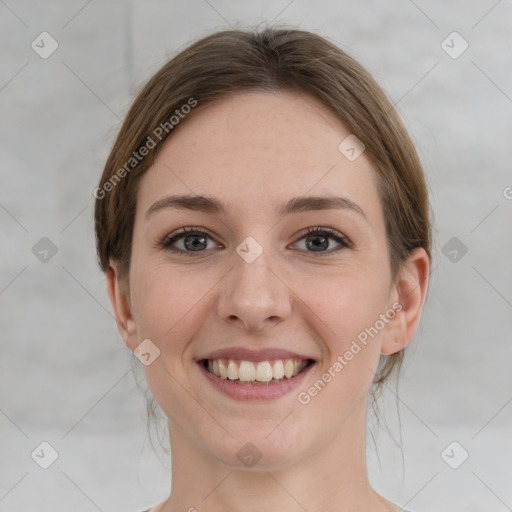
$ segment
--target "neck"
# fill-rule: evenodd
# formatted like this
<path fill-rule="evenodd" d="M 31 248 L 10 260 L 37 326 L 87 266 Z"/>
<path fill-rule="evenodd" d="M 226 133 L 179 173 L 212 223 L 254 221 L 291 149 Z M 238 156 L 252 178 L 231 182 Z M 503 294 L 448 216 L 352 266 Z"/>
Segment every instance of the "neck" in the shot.
<path fill-rule="evenodd" d="M 366 411 L 356 424 L 348 425 L 333 439 L 325 440 L 324 444 L 316 447 L 314 452 L 286 468 L 272 468 L 244 470 L 227 466 L 207 453 L 169 424 L 172 455 L 172 494 L 158 512 L 203 512 L 224 512 L 228 510 L 243 510 L 247 512 L 260 512 L 264 510 L 279 510 L 283 512 L 324 512 L 328 510 L 337 510 L 389 512 L 399 509 L 377 494 L 370 486 L 367 475 L 365 455 L 365 429 Z"/>

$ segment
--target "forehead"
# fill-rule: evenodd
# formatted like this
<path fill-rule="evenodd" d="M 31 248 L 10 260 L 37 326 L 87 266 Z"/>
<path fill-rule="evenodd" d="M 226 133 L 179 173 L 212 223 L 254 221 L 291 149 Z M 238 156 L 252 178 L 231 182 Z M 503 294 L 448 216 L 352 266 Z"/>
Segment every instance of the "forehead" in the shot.
<path fill-rule="evenodd" d="M 233 95 L 203 106 L 199 105 L 189 117 L 182 121 L 165 143 L 154 165 L 141 180 L 138 199 L 138 209 L 145 211 L 157 200 L 167 193 L 202 194 L 213 196 L 241 211 L 267 203 L 281 204 L 285 198 L 307 195 L 342 195 L 356 202 L 369 214 L 379 215 L 379 204 L 374 171 L 364 153 L 354 161 L 350 161 L 339 151 L 338 146 L 350 133 L 346 126 L 327 108 L 311 96 L 294 92 L 281 91 L 277 92 L 247 92 Z"/>

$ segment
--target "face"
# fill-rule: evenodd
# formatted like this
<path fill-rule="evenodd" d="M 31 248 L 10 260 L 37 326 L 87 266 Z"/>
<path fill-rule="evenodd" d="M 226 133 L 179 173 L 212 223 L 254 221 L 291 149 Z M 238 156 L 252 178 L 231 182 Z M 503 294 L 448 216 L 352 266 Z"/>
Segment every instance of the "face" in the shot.
<path fill-rule="evenodd" d="M 169 419 L 170 429 L 205 458 L 243 468 L 243 450 L 262 454 L 257 467 L 280 468 L 326 450 L 364 419 L 368 391 L 381 353 L 389 343 L 399 314 L 396 308 L 397 295 L 390 271 L 383 212 L 375 181 L 375 172 L 365 154 L 351 162 L 337 148 L 350 133 L 332 113 L 312 97 L 289 92 L 250 92 L 230 97 L 198 109 L 178 127 L 162 149 L 153 167 L 142 178 L 138 192 L 130 274 L 130 312 L 128 344 L 132 349 L 148 338 L 161 352 L 152 363 L 144 367 L 151 392 Z M 208 200 L 180 199 L 170 196 L 205 196 Z"/>

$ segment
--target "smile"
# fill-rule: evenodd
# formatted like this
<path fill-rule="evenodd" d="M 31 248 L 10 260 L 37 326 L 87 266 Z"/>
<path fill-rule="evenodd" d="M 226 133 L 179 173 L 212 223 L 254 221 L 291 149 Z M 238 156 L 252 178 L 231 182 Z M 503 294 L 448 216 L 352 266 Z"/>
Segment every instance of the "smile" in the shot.
<path fill-rule="evenodd" d="M 314 361 L 307 359 L 302 359 L 292 358 L 260 361 L 256 362 L 244 360 L 239 360 L 219 358 L 220 359 L 206 359 L 202 361 L 205 369 L 210 373 L 221 379 L 232 381 L 243 384 L 278 383 L 284 379 L 291 379 L 300 373 Z"/>

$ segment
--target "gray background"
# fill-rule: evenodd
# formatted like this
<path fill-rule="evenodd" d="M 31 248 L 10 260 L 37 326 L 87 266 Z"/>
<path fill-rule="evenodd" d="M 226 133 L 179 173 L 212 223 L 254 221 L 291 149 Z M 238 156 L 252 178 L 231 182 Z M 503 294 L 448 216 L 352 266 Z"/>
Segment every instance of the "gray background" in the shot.
<path fill-rule="evenodd" d="M 0 2 L 0 110 L 0 228 L 0 315 L 2 339 L 0 366 L 0 511 L 136 511 L 165 499 L 170 485 L 169 460 L 155 455 L 147 438 L 143 394 L 136 386 L 130 356 L 115 328 L 103 277 L 96 266 L 92 217 L 94 189 L 111 144 L 135 92 L 164 62 L 191 41 L 218 29 L 246 26 L 273 20 L 308 28 L 334 40 L 370 70 L 392 98 L 416 142 L 427 171 L 435 217 L 436 240 L 431 288 L 419 331 L 409 349 L 398 395 L 401 431 L 391 388 L 382 402 L 384 425 L 375 435 L 378 453 L 370 441 L 368 459 L 372 483 L 385 496 L 418 512 L 512 511 L 512 379 L 511 364 L 512 290 L 510 219 L 512 211 L 511 143 L 512 123 L 511 0 L 459 1 L 268 1 L 193 0 L 189 2 L 72 0 L 44 2 L 5 0 Z M 44 440 L 60 454 L 54 464 L 44 471 L 29 455 Z M 470 454 L 458 469 L 451 469 L 440 454 L 454 440 Z M 60 44 L 51 56 L 43 60 L 30 45 L 45 30 Z M 447 54 L 440 43 L 455 30 L 470 44 L 457 59 Z M 43 263 L 37 244 L 43 236 L 51 240 L 58 252 Z M 462 40 L 448 39 L 452 53 L 461 49 Z M 452 464 L 459 459 L 461 447 L 449 452 Z"/>

